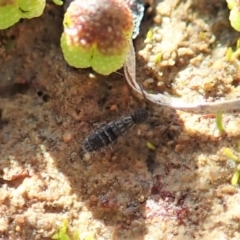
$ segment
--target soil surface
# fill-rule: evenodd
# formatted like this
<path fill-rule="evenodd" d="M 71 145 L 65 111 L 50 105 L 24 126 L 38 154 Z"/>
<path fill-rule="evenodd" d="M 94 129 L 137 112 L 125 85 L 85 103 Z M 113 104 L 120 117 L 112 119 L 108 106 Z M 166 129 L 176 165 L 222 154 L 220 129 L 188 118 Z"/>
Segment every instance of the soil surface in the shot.
<path fill-rule="evenodd" d="M 194 114 L 155 105 L 136 95 L 128 85 L 121 70 L 106 77 L 96 74 L 90 69 L 74 69 L 64 61 L 60 46 L 60 37 L 62 32 L 63 8 L 48 3 L 42 17 L 22 21 L 7 30 L 0 32 L 0 207 L 0 239 L 51 239 L 66 218 L 69 223 L 68 234 L 72 240 L 75 230 L 79 233 L 80 239 L 144 239 L 173 240 L 212 239 L 217 240 L 240 239 L 239 203 L 240 199 L 239 188 L 231 185 L 231 179 L 238 165 L 223 154 L 223 147 L 229 147 L 236 155 L 240 132 L 239 128 L 240 120 L 239 114 L 223 114 L 224 133 L 220 133 L 216 126 L 214 114 Z M 146 90 L 177 96 L 189 102 L 201 100 L 212 101 L 223 98 L 233 98 L 239 95 L 239 60 L 229 61 L 225 57 L 228 46 L 235 48 L 239 34 L 231 28 L 228 19 L 229 12 L 225 1 L 202 1 L 157 0 L 145 13 L 138 38 L 134 41 L 137 57 L 137 79 Z M 147 108 L 150 116 L 146 123 L 133 127 L 115 144 L 91 155 L 83 153 L 81 147 L 84 139 L 105 123 L 133 113 L 138 108 Z"/>

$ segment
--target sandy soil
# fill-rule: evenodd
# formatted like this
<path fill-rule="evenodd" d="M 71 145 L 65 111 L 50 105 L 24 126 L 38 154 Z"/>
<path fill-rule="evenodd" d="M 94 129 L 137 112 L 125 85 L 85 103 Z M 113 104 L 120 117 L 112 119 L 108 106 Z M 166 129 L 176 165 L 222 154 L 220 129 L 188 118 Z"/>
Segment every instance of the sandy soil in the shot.
<path fill-rule="evenodd" d="M 240 239 L 239 203 L 240 199 L 240 189 L 231 185 L 230 180 L 237 165 L 223 154 L 222 147 L 228 147 L 236 151 L 240 134 L 239 129 L 240 118 L 238 114 L 223 116 L 226 133 L 221 135 L 216 127 L 214 114 L 199 115 L 156 106 L 138 98 L 128 86 L 122 74 L 114 73 L 107 77 L 101 76 L 88 69 L 73 69 L 64 61 L 59 44 L 62 27 L 63 14 L 61 8 L 48 3 L 43 17 L 30 20 L 24 20 L 8 30 L 0 32 L 0 161 L 0 239 L 51 239 L 65 218 L 69 221 L 68 233 L 72 240 L 74 230 L 78 231 L 81 240 L 91 236 L 95 239 L 146 239 L 173 240 L 212 239 L 217 240 Z M 225 55 L 227 48 L 236 44 L 238 34 L 231 29 L 228 20 L 229 13 L 225 1 L 194 1 L 166 0 L 154 2 L 151 13 L 146 15 L 141 28 L 141 33 L 135 41 L 137 56 L 137 77 L 144 87 L 150 91 L 158 91 L 181 97 L 186 101 L 196 101 L 201 98 L 211 102 L 216 99 L 237 97 L 239 92 L 238 61 L 230 62 L 226 60 Z M 118 143 L 102 152 L 93 153 L 88 160 L 84 160 L 81 148 L 81 142 L 100 125 L 133 112 L 139 107 L 148 108 L 151 115 L 147 123 L 134 127 Z M 148 141 L 157 147 L 152 151 L 145 145 Z M 152 39 L 146 39 L 146 35 L 151 27 L 153 32 Z M 163 54 L 161 61 L 155 61 L 159 53 Z"/>

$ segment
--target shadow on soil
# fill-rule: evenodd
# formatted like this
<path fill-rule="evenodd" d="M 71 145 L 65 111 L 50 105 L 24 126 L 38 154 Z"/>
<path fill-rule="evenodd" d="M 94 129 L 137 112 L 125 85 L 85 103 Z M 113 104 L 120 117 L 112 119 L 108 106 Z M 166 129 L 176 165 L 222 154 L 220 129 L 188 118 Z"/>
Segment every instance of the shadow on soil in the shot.
<path fill-rule="evenodd" d="M 206 137 L 187 137 L 184 141 L 184 128 L 174 110 L 149 105 L 143 100 L 138 99 L 129 88 L 124 78 L 118 74 L 113 74 L 107 78 L 96 75 L 89 78 L 89 70 L 76 70 L 67 66 L 62 57 L 57 43 L 60 31 L 52 38 L 46 36 L 47 23 L 52 20 L 53 14 L 48 14 L 45 26 L 37 30 L 32 27 L 32 23 L 38 24 L 41 18 L 27 22 L 23 22 L 25 28 L 29 27 L 29 33 L 36 36 L 43 36 L 27 45 L 28 52 L 35 52 L 32 60 L 27 59 L 21 71 L 17 69 L 12 74 L 12 83 L 3 86 L 4 78 L 0 90 L 6 88 L 0 94 L 1 100 L 0 141 L 1 157 L 3 161 L 0 168 L 1 175 L 4 176 L 6 169 L 14 169 L 11 158 L 17 160 L 23 171 L 11 175 L 10 179 L 2 178 L 1 185 L 13 186 L 18 187 L 21 183 L 23 178 L 31 177 L 25 169 L 29 169 L 37 175 L 45 171 L 46 160 L 43 156 L 42 146 L 49 155 L 60 173 L 67 177 L 72 193 L 77 194 L 77 200 L 83 203 L 92 213 L 92 220 L 100 220 L 113 231 L 112 239 L 143 239 L 147 233 L 152 220 L 159 222 L 172 222 L 174 226 L 185 225 L 187 233 L 187 225 L 194 225 L 198 214 L 206 214 L 201 217 L 203 222 L 211 207 L 211 202 L 206 210 L 199 205 L 197 210 L 189 207 L 194 201 L 196 189 L 192 185 L 193 180 L 198 185 L 198 165 L 196 160 L 199 154 L 215 154 L 218 150 L 218 140 L 210 140 Z M 123 115 L 127 115 L 140 107 L 149 107 L 149 112 L 158 116 L 151 116 L 147 123 L 133 128 L 111 148 L 107 148 L 105 152 L 94 153 L 88 162 L 84 161 L 79 153 L 82 140 L 96 128 L 95 124 L 112 121 Z M 16 40 L 15 55 L 17 64 L 20 57 L 22 62 L 27 56 L 17 55 L 21 45 L 28 38 L 24 36 Z M 54 203 L 49 202 L 45 213 L 61 213 L 63 208 L 54 207 Z M 36 230 L 29 222 L 18 236 L 30 236 L 27 228 Z M 24 213 L 36 201 L 32 200 L 22 207 Z M 12 62 L 5 62 L 4 69 L 11 71 Z M 156 150 L 150 150 L 146 145 L 147 141 L 155 146 Z M 9 219 L 9 225 L 15 221 L 14 214 Z M 34 76 L 34 80 L 19 81 L 23 79 Z M 70 141 L 66 140 L 65 134 L 70 134 Z M 3 75 L 7 81 L 7 70 Z M 18 25 L 14 29 L 18 30 L 22 27 Z M 27 74 L 26 69 L 33 75 Z M 116 110 L 110 112 L 111 107 Z M 223 139 L 223 144 L 228 139 Z M 21 82 L 21 86 L 15 84 Z M 197 200 L 201 203 L 201 197 Z M 56 28 L 61 24 L 56 24 Z"/>

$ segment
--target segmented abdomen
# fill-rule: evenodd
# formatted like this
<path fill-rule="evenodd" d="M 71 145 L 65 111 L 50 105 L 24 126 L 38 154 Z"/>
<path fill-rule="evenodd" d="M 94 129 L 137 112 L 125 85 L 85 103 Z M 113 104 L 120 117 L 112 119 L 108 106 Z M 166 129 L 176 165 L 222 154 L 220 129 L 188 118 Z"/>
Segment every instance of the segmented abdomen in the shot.
<path fill-rule="evenodd" d="M 89 152 L 91 152 L 99 150 L 104 147 L 112 143 L 115 143 L 118 139 L 121 136 L 129 129 L 133 126 L 134 122 L 132 116 L 125 116 L 118 120 L 114 121 L 111 122 L 99 129 L 85 139 L 83 143 L 83 150 Z"/>

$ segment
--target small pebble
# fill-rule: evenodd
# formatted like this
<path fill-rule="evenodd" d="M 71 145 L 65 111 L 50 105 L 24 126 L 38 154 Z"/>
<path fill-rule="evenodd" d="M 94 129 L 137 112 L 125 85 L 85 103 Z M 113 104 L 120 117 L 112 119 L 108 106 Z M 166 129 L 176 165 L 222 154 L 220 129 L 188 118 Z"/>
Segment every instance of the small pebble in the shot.
<path fill-rule="evenodd" d="M 117 106 L 118 105 L 114 104 L 110 106 L 110 111 L 116 111 L 117 110 Z"/>
<path fill-rule="evenodd" d="M 17 225 L 15 229 L 18 233 L 21 229 L 20 226 Z"/>
<path fill-rule="evenodd" d="M 95 195 L 91 195 L 90 197 L 90 201 L 93 202 L 97 202 L 98 199 L 97 198 Z"/>
<path fill-rule="evenodd" d="M 67 143 L 71 141 L 73 136 L 71 133 L 67 133 L 63 134 L 62 138 L 65 143 Z"/>
<path fill-rule="evenodd" d="M 5 189 L 0 189 L 0 203 L 4 202 L 4 201 L 9 195 L 8 191 L 4 190 Z"/>
<path fill-rule="evenodd" d="M 141 195 L 138 200 L 140 203 L 143 203 L 145 200 L 144 196 L 142 195 Z"/>
<path fill-rule="evenodd" d="M 88 152 L 84 154 L 84 161 L 89 161 L 91 157 L 91 154 Z"/>
<path fill-rule="evenodd" d="M 92 73 L 89 73 L 88 77 L 91 79 L 96 79 L 96 75 Z"/>

